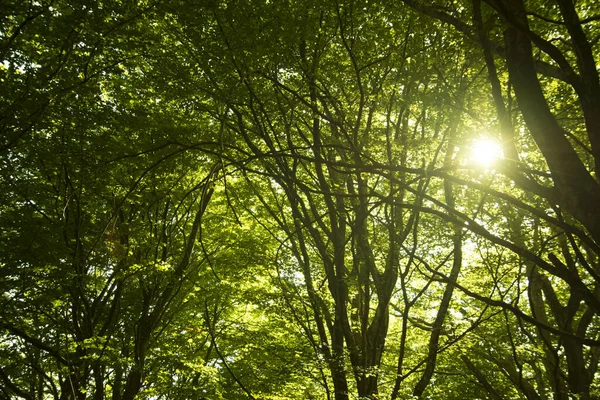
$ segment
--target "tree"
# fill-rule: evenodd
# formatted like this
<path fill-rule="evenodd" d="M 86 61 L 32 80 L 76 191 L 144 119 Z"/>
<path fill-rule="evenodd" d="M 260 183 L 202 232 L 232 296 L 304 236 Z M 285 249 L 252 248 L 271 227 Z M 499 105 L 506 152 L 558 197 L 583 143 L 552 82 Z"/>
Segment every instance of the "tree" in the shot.
<path fill-rule="evenodd" d="M 600 98 L 597 64 L 598 6 L 588 3 L 507 0 L 436 2 L 405 1 L 398 3 L 355 1 L 342 3 L 217 1 L 112 3 L 12 3 L 2 18 L 1 108 L 0 283 L 3 293 L 0 326 L 0 393 L 7 398 L 384 398 L 581 398 L 597 396 L 600 226 L 597 206 L 600 190 L 596 177 Z M 478 165 L 473 154 L 483 136 L 496 136 L 505 155 Z"/>
<path fill-rule="evenodd" d="M 588 336 L 596 338 L 590 324 L 598 310 L 597 280 L 596 252 L 598 215 L 595 205 L 598 199 L 598 184 L 593 175 L 596 168 L 596 112 L 598 77 L 593 50 L 595 40 L 587 37 L 595 33 L 587 28 L 595 18 L 588 19 L 579 15 L 584 10 L 567 1 L 561 2 L 548 10 L 549 15 L 541 15 L 521 2 L 489 1 L 483 6 L 477 0 L 465 7 L 460 15 L 432 6 L 406 0 L 407 5 L 453 26 L 482 47 L 507 157 L 503 172 L 529 194 L 526 202 L 534 206 L 528 210 L 533 221 L 527 224 L 535 230 L 534 239 L 529 242 L 519 223 L 522 217 L 513 216 L 510 241 L 514 251 L 527 253 L 528 296 L 530 309 L 547 356 L 544 368 L 548 376 L 550 389 L 556 398 L 566 398 L 567 392 L 577 393 L 584 398 L 590 397 L 590 388 L 597 366 L 595 346 L 584 351 L 583 343 Z M 545 164 L 531 164 L 532 157 L 524 158 L 518 144 L 528 139 L 524 131 L 518 137 L 514 131 L 521 117 Z M 575 125 L 558 119 L 561 107 L 568 104 L 574 116 L 584 123 Z M 570 38 L 569 42 L 552 43 L 551 37 L 558 32 Z M 564 96 L 571 90 L 569 97 L 562 97 L 567 103 L 550 101 L 556 95 L 553 86 Z M 511 101 L 512 89 L 518 103 L 518 110 L 512 110 L 505 105 Z M 521 386 L 527 397 L 536 397 L 535 389 Z M 565 350 L 565 366 L 557 352 L 560 347 Z M 523 374 L 521 364 L 514 351 L 517 370 Z M 557 338 L 548 332 L 548 326 L 556 327 Z M 538 174 L 536 170 L 547 168 L 549 173 Z M 551 211 L 556 218 L 548 217 L 544 208 Z M 502 64 L 503 76 L 498 71 L 497 62 Z M 551 226 L 542 228 L 540 218 Z M 534 48 L 541 55 L 534 59 Z M 544 394 L 543 383 L 537 389 Z M 555 374 L 564 367 L 561 377 Z M 587 352 L 589 363 L 585 362 Z"/>

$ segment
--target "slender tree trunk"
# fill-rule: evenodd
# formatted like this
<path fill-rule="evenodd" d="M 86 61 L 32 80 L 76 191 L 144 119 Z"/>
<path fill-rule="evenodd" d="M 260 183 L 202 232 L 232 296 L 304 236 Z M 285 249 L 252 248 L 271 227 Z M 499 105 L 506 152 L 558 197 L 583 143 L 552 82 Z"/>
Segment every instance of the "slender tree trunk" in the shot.
<path fill-rule="evenodd" d="M 454 284 L 457 280 L 462 264 L 462 227 L 458 226 L 454 226 L 452 239 L 453 245 L 453 261 L 449 277 L 449 281 L 444 291 L 436 317 L 434 321 L 428 347 L 428 352 L 425 369 L 420 379 L 417 383 L 413 391 L 414 396 L 421 397 L 426 388 L 430 382 L 434 372 L 437 360 L 437 355 L 440 337 L 443 326 L 452 298 L 454 290 Z M 444 162 L 446 168 L 451 168 L 455 149 L 455 137 L 458 126 L 459 119 L 458 115 L 452 115 L 449 130 L 449 143 Z M 447 205 L 453 209 L 455 206 L 455 201 L 452 189 L 452 183 L 448 180 L 444 180 L 444 192 Z"/>
<path fill-rule="evenodd" d="M 503 399 L 502 395 L 498 392 L 488 380 L 485 375 L 485 374 L 481 372 L 473 362 L 464 354 L 460 356 L 460 357 L 463 362 L 476 378 L 479 383 L 486 389 L 488 393 L 493 399 L 497 400 L 501 400 Z"/>

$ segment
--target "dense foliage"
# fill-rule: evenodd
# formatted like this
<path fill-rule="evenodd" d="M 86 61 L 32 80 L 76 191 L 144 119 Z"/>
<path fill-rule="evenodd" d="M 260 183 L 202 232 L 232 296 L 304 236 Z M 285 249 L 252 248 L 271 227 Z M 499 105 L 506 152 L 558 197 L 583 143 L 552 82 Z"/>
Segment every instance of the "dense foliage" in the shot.
<path fill-rule="evenodd" d="M 600 185 L 596 173 L 600 167 L 600 3 L 586 0 L 434 0 L 320 2 L 308 0 L 50 1 L 4 0 L 0 12 L 0 324 L 0 399 L 390 399 L 419 398 L 444 399 L 590 399 L 600 397 Z"/>

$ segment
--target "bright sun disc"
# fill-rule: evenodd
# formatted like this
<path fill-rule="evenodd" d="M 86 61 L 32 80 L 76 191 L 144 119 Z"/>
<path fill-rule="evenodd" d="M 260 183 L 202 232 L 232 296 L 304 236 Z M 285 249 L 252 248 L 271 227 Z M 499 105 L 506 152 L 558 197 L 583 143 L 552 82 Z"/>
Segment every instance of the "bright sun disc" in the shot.
<path fill-rule="evenodd" d="M 498 141 L 490 139 L 479 139 L 474 141 L 471 149 L 471 154 L 470 158 L 471 162 L 482 167 L 488 168 L 492 166 L 495 161 L 503 157 L 502 146 Z"/>

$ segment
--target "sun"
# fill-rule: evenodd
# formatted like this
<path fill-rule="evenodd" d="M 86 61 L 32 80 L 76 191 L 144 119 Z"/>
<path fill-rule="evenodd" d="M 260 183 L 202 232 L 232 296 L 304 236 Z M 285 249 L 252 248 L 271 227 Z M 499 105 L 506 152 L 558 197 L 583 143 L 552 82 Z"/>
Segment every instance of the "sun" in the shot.
<path fill-rule="evenodd" d="M 474 141 L 471 146 L 470 162 L 480 167 L 489 168 L 493 166 L 495 162 L 503 157 L 502 145 L 499 141 L 488 138 L 482 138 Z"/>

